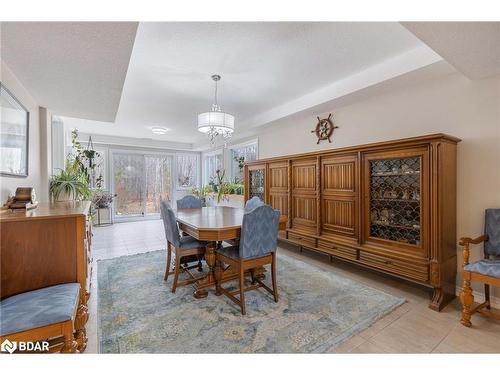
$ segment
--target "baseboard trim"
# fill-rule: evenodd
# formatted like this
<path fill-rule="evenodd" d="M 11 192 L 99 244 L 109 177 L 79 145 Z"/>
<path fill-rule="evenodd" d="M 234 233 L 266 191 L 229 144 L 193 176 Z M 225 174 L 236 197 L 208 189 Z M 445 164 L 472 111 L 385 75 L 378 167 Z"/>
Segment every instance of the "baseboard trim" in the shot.
<path fill-rule="evenodd" d="M 482 303 L 485 299 L 484 293 L 477 291 L 473 291 L 474 301 Z M 495 308 L 500 309 L 500 298 L 490 295 L 490 302 L 492 307 Z M 457 285 L 456 287 L 456 291 L 457 299 L 460 294 L 461 289 L 462 287 Z"/>

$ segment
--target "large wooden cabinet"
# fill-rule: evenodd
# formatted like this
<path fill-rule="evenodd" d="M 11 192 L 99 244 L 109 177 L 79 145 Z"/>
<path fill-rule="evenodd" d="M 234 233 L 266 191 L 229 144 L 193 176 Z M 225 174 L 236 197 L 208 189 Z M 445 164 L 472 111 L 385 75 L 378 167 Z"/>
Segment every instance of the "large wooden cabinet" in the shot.
<path fill-rule="evenodd" d="M 425 136 L 297 155 L 291 155 L 247 163 L 245 167 L 245 189 L 246 199 L 258 196 L 288 217 L 287 230 L 280 233 L 279 239 L 313 250 L 434 288 L 429 308 L 440 310 L 455 296 L 456 274 L 456 146 L 460 139 L 443 134 Z"/>
<path fill-rule="evenodd" d="M 76 282 L 80 283 L 80 303 L 86 306 L 89 296 L 92 266 L 91 253 L 92 230 L 89 211 L 91 202 L 72 202 L 40 203 L 38 208 L 28 211 L 18 211 L 4 210 L 0 212 L 0 229 L 1 233 L 0 264 L 1 268 L 0 299 L 28 291 L 63 283 Z"/>

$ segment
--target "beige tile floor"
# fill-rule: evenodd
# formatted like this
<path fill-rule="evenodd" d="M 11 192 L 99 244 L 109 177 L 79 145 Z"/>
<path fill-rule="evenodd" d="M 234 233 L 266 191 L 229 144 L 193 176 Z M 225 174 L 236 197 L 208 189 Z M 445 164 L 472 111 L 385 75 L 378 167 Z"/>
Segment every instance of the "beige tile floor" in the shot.
<path fill-rule="evenodd" d="M 279 251 L 330 271 L 406 299 L 406 303 L 374 324 L 364 331 L 348 340 L 334 351 L 343 353 L 500 353 L 500 322 L 485 318 L 477 314 L 473 316 L 473 328 L 465 328 L 459 323 L 460 313 L 459 303 L 456 299 L 442 311 L 438 313 L 427 308 L 429 296 L 428 290 L 400 280 L 392 278 L 335 260 L 331 263 L 328 257 L 307 251 L 300 253 L 293 247 L 280 247 Z M 98 353 L 97 326 L 97 260 L 162 249 L 165 245 L 163 225 L 158 219 L 149 221 L 122 223 L 107 227 L 94 228 L 93 255 L 93 267 L 91 297 L 89 302 L 90 318 L 87 324 L 88 340 L 87 353 Z"/>

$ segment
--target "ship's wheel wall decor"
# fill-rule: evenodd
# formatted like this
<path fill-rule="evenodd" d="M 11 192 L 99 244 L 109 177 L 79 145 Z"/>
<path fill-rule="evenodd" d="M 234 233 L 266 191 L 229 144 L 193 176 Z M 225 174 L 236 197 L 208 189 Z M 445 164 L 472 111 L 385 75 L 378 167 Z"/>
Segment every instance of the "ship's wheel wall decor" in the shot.
<path fill-rule="evenodd" d="M 331 138 L 333 134 L 335 128 L 339 128 L 333 124 L 332 118 L 332 114 L 330 113 L 328 117 L 320 120 L 319 116 L 317 117 L 318 121 L 315 130 L 312 130 L 311 133 L 315 133 L 318 139 L 317 142 L 318 145 L 322 140 L 328 140 L 330 144 L 331 142 Z"/>

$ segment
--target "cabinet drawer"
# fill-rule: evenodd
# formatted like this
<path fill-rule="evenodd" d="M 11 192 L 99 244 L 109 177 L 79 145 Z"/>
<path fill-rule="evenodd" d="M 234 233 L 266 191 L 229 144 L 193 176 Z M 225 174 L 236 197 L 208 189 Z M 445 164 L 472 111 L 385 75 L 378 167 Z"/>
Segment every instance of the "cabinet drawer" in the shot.
<path fill-rule="evenodd" d="M 352 260 L 356 260 L 357 256 L 357 250 L 339 246 L 330 242 L 319 239 L 317 248 L 329 254 L 343 258 Z"/>
<path fill-rule="evenodd" d="M 316 238 L 307 236 L 305 235 L 290 233 L 289 231 L 288 235 L 288 239 L 296 243 L 307 247 L 307 246 L 315 248 L 316 246 Z"/>
<path fill-rule="evenodd" d="M 403 276 L 422 281 L 428 281 L 429 271 L 429 266 L 425 261 L 420 262 L 413 260 L 396 259 L 388 256 L 371 253 L 362 251 L 359 260 L 362 263 Z"/>

